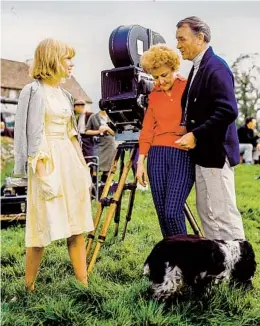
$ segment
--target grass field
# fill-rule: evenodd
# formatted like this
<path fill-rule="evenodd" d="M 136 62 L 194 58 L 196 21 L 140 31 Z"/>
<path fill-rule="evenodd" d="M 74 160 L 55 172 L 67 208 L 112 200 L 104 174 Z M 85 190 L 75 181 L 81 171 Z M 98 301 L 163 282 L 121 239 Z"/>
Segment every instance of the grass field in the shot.
<path fill-rule="evenodd" d="M 167 306 L 151 299 L 148 294 L 149 282 L 142 274 L 144 261 L 154 245 L 161 237 L 157 219 L 149 191 L 137 191 L 133 213 L 124 242 L 120 240 L 120 232 L 117 238 L 113 237 L 114 223 L 110 227 L 107 240 L 102 247 L 95 266 L 90 278 L 89 288 L 84 288 L 74 280 L 73 272 L 68 255 L 65 240 L 58 241 L 47 247 L 38 278 L 36 292 L 30 295 L 24 292 L 24 226 L 16 224 L 2 230 L 2 321 L 3 326 L 51 325 L 74 326 L 84 325 L 99 326 L 143 326 L 147 325 L 164 326 L 168 325 L 183 326 L 260 326 L 260 272 L 258 267 L 254 282 L 254 290 L 246 293 L 230 288 L 226 285 L 222 285 L 214 290 L 211 295 L 200 298 L 186 297 L 178 300 Z M 246 235 L 254 247 L 258 264 L 260 259 L 260 180 L 255 180 L 256 176 L 260 175 L 260 166 L 237 166 L 236 173 L 237 203 L 244 220 Z M 193 212 L 195 212 L 193 189 L 188 201 Z M 122 218 L 122 223 L 126 206 L 124 199 Z"/>

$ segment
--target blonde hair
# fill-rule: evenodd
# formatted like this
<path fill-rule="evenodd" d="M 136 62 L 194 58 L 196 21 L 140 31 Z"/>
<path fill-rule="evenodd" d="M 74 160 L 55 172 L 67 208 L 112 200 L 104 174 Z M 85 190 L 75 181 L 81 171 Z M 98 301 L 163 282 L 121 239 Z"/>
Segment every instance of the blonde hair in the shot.
<path fill-rule="evenodd" d="M 166 65 L 172 69 L 173 71 L 177 71 L 179 69 L 180 63 L 180 59 L 179 55 L 166 45 L 164 44 L 157 44 L 152 46 L 149 50 L 145 51 L 140 60 L 141 65 L 145 72 L 150 73 L 154 69 L 156 69 L 164 65 Z"/>
<path fill-rule="evenodd" d="M 40 80 L 59 80 L 65 77 L 65 73 L 63 65 L 63 61 L 66 57 L 71 58 L 75 56 L 75 51 L 72 47 L 67 44 L 57 40 L 48 38 L 40 42 L 35 51 L 33 62 L 30 70 L 30 74 L 32 78 Z"/>

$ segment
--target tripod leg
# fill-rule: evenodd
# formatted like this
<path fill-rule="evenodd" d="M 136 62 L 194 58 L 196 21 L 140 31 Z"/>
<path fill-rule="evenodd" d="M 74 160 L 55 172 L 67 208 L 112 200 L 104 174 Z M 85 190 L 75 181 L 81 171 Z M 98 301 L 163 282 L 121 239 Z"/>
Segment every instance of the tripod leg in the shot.
<path fill-rule="evenodd" d="M 136 156 L 137 152 L 137 147 L 136 150 L 133 155 L 132 168 L 132 170 L 134 178 L 134 182 L 135 183 L 131 184 L 131 191 L 129 199 L 128 209 L 127 211 L 126 218 L 125 222 L 122 236 L 122 240 L 124 240 L 127 228 L 128 223 L 131 219 L 132 213 L 135 197 L 136 190 L 137 184 L 136 172 L 135 161 Z"/>
<path fill-rule="evenodd" d="M 115 229 L 114 234 L 115 238 L 118 234 L 119 226 L 120 219 L 121 207 L 121 203 L 122 195 L 121 197 L 116 208 L 115 216 L 114 220 L 115 224 Z"/>
<path fill-rule="evenodd" d="M 128 209 L 125 222 L 122 236 L 122 240 L 124 240 L 127 228 L 128 223 L 131 219 L 132 212 L 135 198 L 136 186 L 136 182 L 137 184 L 136 178 L 135 181 L 132 187 L 129 199 Z"/>
<path fill-rule="evenodd" d="M 104 243 L 108 230 L 110 224 L 115 213 L 116 208 L 120 199 L 130 168 L 131 170 L 133 155 L 136 149 L 132 149 L 134 150 L 131 150 L 130 159 L 125 166 L 123 170 L 122 175 L 119 181 L 117 189 L 113 197 L 113 200 L 109 208 L 107 215 L 106 215 L 102 229 L 98 237 L 98 241 L 95 248 L 91 259 L 88 268 L 88 273 L 90 273 L 95 263 L 100 249 L 102 244 Z"/>
<path fill-rule="evenodd" d="M 185 215 L 191 226 L 194 232 L 194 234 L 199 236 L 200 237 L 204 237 L 203 233 L 200 228 L 190 209 L 187 203 L 185 203 L 184 207 L 184 211 Z"/>
<path fill-rule="evenodd" d="M 114 236 L 117 236 L 118 234 L 120 218 L 121 208 L 121 199 L 122 201 L 123 191 L 122 194 L 120 198 L 117 206 L 114 220 L 115 224 L 115 227 Z M 120 168 L 119 179 L 121 178 L 123 171 L 124 167 L 125 151 L 126 150 L 123 150 L 120 157 Z"/>
<path fill-rule="evenodd" d="M 97 230 L 101 217 L 103 211 L 104 205 L 102 200 L 107 197 L 110 187 L 114 178 L 115 173 L 117 168 L 117 164 L 120 156 L 121 150 L 122 149 L 117 149 L 114 159 L 105 184 L 100 200 L 98 204 L 98 208 L 94 218 L 94 230 L 88 234 L 88 240 L 86 248 L 86 257 L 88 257 L 93 242 L 95 237 L 95 234 Z"/>

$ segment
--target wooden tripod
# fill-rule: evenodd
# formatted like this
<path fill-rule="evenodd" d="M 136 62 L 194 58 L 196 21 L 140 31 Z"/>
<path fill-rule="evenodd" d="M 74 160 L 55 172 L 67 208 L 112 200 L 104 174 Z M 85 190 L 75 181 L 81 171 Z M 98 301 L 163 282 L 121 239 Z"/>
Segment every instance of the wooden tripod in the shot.
<path fill-rule="evenodd" d="M 128 207 L 122 237 L 124 240 L 128 223 L 131 219 L 132 211 L 135 197 L 136 185 L 137 181 L 134 172 L 134 179 L 133 183 L 126 183 L 129 172 L 134 166 L 134 162 L 137 152 L 138 146 L 138 142 L 127 142 L 119 145 L 117 148 L 115 156 L 105 184 L 99 201 L 97 211 L 94 218 L 94 231 L 88 234 L 88 240 L 86 248 L 86 253 L 87 259 L 90 254 L 91 248 L 100 222 L 104 207 L 109 206 L 109 208 L 106 215 L 91 258 L 88 265 L 88 275 L 92 271 L 100 249 L 105 240 L 111 222 L 114 216 L 115 226 L 114 236 L 118 235 L 119 222 L 120 218 L 121 202 L 123 191 L 127 190 L 131 191 L 129 198 Z M 185 202 L 184 213 L 191 226 L 195 234 L 199 236 L 203 236 L 199 226 L 187 204 Z M 120 165 L 119 179 L 117 187 L 111 199 L 107 197 L 109 193 L 114 177 L 117 171 L 119 159 L 121 160 Z M 130 149 L 130 155 L 128 160 L 125 165 L 125 152 Z"/>
<path fill-rule="evenodd" d="M 88 236 L 86 251 L 87 258 L 89 256 L 92 244 L 94 240 L 97 229 L 100 222 L 104 207 L 109 206 L 109 209 L 107 213 L 100 233 L 98 237 L 98 240 L 88 266 L 88 274 L 92 270 L 98 255 L 100 249 L 106 238 L 107 232 L 113 217 L 115 217 L 116 228 L 115 229 L 115 237 L 118 233 L 118 230 L 120 214 L 121 202 L 123 191 L 128 189 L 131 191 L 129 201 L 122 239 L 124 239 L 128 223 L 131 219 L 132 212 L 136 188 L 136 179 L 134 176 L 134 182 L 126 184 L 126 180 L 130 170 L 133 166 L 138 147 L 138 142 L 121 143 L 118 147 L 101 196 L 98 205 L 97 211 L 94 220 L 94 230 Z M 115 175 L 117 171 L 118 163 L 119 159 L 121 159 L 119 178 L 117 188 L 112 198 L 107 197 Z M 130 150 L 130 157 L 126 164 L 124 164 L 125 154 L 125 150 Z"/>

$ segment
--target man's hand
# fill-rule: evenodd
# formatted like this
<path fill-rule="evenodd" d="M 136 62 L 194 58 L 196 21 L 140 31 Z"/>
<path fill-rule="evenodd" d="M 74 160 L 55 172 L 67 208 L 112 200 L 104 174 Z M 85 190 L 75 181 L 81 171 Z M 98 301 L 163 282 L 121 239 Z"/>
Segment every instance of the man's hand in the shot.
<path fill-rule="evenodd" d="M 183 136 L 183 135 L 187 134 L 187 131 L 185 126 L 181 126 L 179 130 L 179 132 L 173 133 L 179 136 Z"/>
<path fill-rule="evenodd" d="M 180 146 L 187 150 L 195 148 L 196 144 L 196 140 L 192 132 L 189 132 L 183 136 L 178 140 L 174 143 L 181 145 Z"/>

